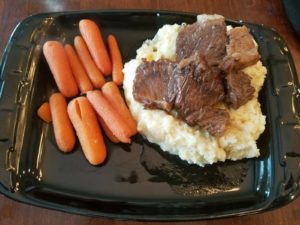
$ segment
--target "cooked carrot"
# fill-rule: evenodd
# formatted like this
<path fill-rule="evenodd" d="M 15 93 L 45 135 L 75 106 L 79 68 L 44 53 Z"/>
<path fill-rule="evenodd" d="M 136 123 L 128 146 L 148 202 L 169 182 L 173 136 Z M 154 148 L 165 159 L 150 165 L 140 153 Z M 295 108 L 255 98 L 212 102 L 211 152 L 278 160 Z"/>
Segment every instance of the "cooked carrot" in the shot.
<path fill-rule="evenodd" d="M 115 37 L 113 35 L 109 35 L 107 39 L 108 46 L 111 60 L 112 64 L 112 80 L 118 85 L 122 85 L 124 77 L 123 71 L 123 63 L 121 54 L 119 48 L 118 44 Z"/>
<path fill-rule="evenodd" d="M 49 123 L 53 120 L 52 119 L 49 103 L 47 102 L 45 102 L 38 108 L 37 113 L 37 114 L 44 122 Z"/>
<path fill-rule="evenodd" d="M 72 123 L 76 131 L 80 143 L 85 156 L 89 162 L 93 165 L 97 165 L 101 163 L 105 160 L 107 154 L 105 145 L 99 124 L 97 120 L 96 114 L 86 97 L 78 97 L 70 101 L 68 105 L 68 113 Z"/>
<path fill-rule="evenodd" d="M 108 127 L 114 135 L 117 138 L 122 142 L 126 143 L 130 143 L 130 130 L 127 124 L 102 94 L 100 90 L 93 90 L 95 91 L 91 91 L 87 92 L 87 97 L 93 107 L 98 114 L 100 116 L 101 116 Z"/>
<path fill-rule="evenodd" d="M 78 86 L 81 93 L 85 93 L 93 89 L 93 86 L 85 70 L 80 61 L 76 52 L 72 46 L 68 44 L 67 43 L 64 47 L 69 61 L 73 74 Z"/>
<path fill-rule="evenodd" d="M 102 118 L 102 116 L 101 118 L 98 114 L 98 119 L 104 132 L 109 139 L 113 142 L 115 143 L 119 143 L 120 142 L 114 135 L 108 127 Z"/>
<path fill-rule="evenodd" d="M 111 74 L 112 68 L 110 59 L 105 45 L 103 41 L 100 29 L 94 21 L 86 19 L 84 19 L 79 22 L 79 26 L 80 32 L 87 45 L 90 52 L 97 66 L 101 71 L 106 76 Z"/>
<path fill-rule="evenodd" d="M 59 149 L 64 152 L 68 152 L 72 150 L 74 148 L 76 140 L 74 131 L 67 112 L 67 104 L 64 96 L 60 93 L 55 93 L 50 96 L 49 101 L 52 118 L 53 122 L 53 126 L 55 138 Z"/>
<path fill-rule="evenodd" d="M 113 82 L 108 82 L 102 87 L 102 91 L 103 95 L 109 102 L 113 107 L 119 114 L 128 125 L 130 129 L 130 136 L 131 136 L 137 133 L 137 126 L 136 122 L 133 118 L 130 111 L 129 111 L 117 85 Z"/>
<path fill-rule="evenodd" d="M 102 74 L 95 64 L 90 54 L 85 42 L 82 38 L 81 36 L 76 36 L 74 40 L 74 42 L 75 48 L 82 63 L 92 83 L 95 88 L 101 88 L 105 82 L 105 80 Z"/>
<path fill-rule="evenodd" d="M 43 52 L 52 73 L 59 90 L 65 97 L 73 97 L 77 95 L 78 93 L 78 88 L 75 80 L 73 76 L 71 68 L 68 62 L 67 56 L 63 46 L 60 42 L 56 41 L 47 41 L 43 46 Z"/>

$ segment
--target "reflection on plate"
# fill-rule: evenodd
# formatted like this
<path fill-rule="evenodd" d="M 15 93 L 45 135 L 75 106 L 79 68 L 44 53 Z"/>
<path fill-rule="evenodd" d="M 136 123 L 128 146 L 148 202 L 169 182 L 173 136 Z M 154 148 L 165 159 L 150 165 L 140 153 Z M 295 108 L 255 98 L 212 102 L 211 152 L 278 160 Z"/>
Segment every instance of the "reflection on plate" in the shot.
<path fill-rule="evenodd" d="M 229 161 L 225 163 L 218 163 L 215 165 L 211 165 L 201 168 L 196 165 L 190 165 L 184 162 L 177 157 L 161 151 L 157 149 L 157 147 L 152 145 L 146 141 L 144 141 L 143 150 L 141 157 L 141 163 L 145 168 L 153 177 L 150 178 L 151 182 L 164 182 L 168 183 L 174 192 L 180 195 L 192 197 L 197 197 L 225 192 L 235 191 L 239 190 L 247 175 L 250 163 L 249 160 Z"/>

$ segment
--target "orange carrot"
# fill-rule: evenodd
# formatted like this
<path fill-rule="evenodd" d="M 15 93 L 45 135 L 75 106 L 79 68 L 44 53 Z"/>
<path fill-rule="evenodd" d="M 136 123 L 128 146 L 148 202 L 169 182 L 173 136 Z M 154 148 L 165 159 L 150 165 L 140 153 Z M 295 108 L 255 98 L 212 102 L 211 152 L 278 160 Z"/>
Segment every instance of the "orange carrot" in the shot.
<path fill-rule="evenodd" d="M 61 93 L 55 93 L 50 96 L 49 101 L 50 107 L 53 123 L 54 134 L 55 136 L 56 142 L 60 150 L 64 152 L 68 152 L 72 150 L 74 147 L 76 140 L 74 131 L 67 112 L 67 105 L 66 101 L 64 97 Z"/>
<path fill-rule="evenodd" d="M 86 97 L 77 97 L 71 101 L 68 105 L 68 113 L 72 123 L 76 131 L 80 143 L 85 156 L 89 162 L 93 165 L 97 165 L 101 163 L 105 160 L 107 154 L 105 145 L 99 124 L 97 120 L 96 114 Z"/>
<path fill-rule="evenodd" d="M 47 102 L 45 102 L 38 108 L 37 113 L 37 114 L 44 122 L 49 123 L 53 120 L 52 119 L 49 103 Z"/>
<path fill-rule="evenodd" d="M 78 88 L 75 80 L 73 76 L 71 68 L 68 62 L 67 56 L 63 46 L 60 42 L 56 41 L 47 41 L 43 46 L 43 52 L 54 78 L 60 92 L 66 97 L 73 97 L 77 95 L 78 93 Z"/>
<path fill-rule="evenodd" d="M 108 127 L 102 118 L 102 116 L 101 118 L 98 114 L 98 119 L 100 123 L 102 128 L 106 135 L 111 141 L 115 143 L 119 143 L 120 142 L 114 135 Z"/>
<path fill-rule="evenodd" d="M 101 71 L 104 75 L 110 75 L 112 70 L 111 62 L 105 45 L 103 41 L 101 33 L 99 28 L 95 22 L 91 20 L 85 19 L 84 19 L 79 22 L 79 26 L 80 32 L 87 45 L 90 52 L 97 66 Z"/>
<path fill-rule="evenodd" d="M 85 42 L 80 36 L 76 36 L 74 40 L 74 44 L 79 57 L 92 83 L 94 87 L 99 88 L 101 88 L 105 82 L 105 80 L 102 74 L 95 64 L 89 52 Z"/>
<path fill-rule="evenodd" d="M 113 35 L 109 35 L 107 39 L 108 46 L 111 59 L 112 63 L 112 80 L 118 85 L 122 85 L 124 77 L 123 71 L 123 63 L 121 54 L 119 48 L 118 44 L 115 37 Z"/>
<path fill-rule="evenodd" d="M 72 71 L 78 86 L 82 94 L 93 89 L 93 86 L 86 72 L 79 59 L 77 54 L 74 49 L 71 45 L 67 44 L 66 46 L 65 44 L 65 49 Z"/>
<path fill-rule="evenodd" d="M 122 142 L 126 143 L 130 143 L 130 130 L 127 124 L 102 94 L 100 90 L 93 90 L 95 91 L 91 91 L 87 92 L 87 97 L 93 107 L 98 114 L 100 116 L 101 116 L 108 127 L 117 139 L 118 139 Z"/>
<path fill-rule="evenodd" d="M 103 95 L 109 102 L 113 107 L 119 114 L 128 125 L 130 129 L 130 136 L 131 136 L 137 133 L 137 126 L 136 122 L 133 118 L 130 111 L 129 111 L 117 85 L 113 82 L 108 82 L 102 87 L 102 91 Z"/>

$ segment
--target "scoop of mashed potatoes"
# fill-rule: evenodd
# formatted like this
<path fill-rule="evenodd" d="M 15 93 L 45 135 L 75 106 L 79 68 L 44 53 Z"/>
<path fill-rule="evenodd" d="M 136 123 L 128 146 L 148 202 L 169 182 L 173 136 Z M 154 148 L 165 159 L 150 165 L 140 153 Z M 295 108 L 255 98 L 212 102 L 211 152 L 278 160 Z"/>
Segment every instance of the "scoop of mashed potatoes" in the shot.
<path fill-rule="evenodd" d="M 256 141 L 265 128 L 265 117 L 261 111 L 260 104 L 257 99 L 257 95 L 263 84 L 267 70 L 260 61 L 253 65 L 242 70 L 251 77 L 251 84 L 256 90 L 254 98 L 236 110 L 230 110 L 230 123 L 223 136 L 219 137 L 214 137 L 207 132 L 192 127 L 161 110 L 144 109 L 143 105 L 134 99 L 132 92 L 136 69 L 142 62 L 143 57 L 149 60 L 157 60 L 161 58 L 171 59 L 175 59 L 176 47 L 176 40 L 180 27 L 177 23 L 173 25 L 166 25 L 159 29 L 155 37 L 151 40 L 146 40 L 143 44 L 137 51 L 136 59 L 133 59 L 125 64 L 124 69 L 124 88 L 126 100 L 131 111 L 138 125 L 138 131 L 147 138 L 150 142 L 158 144 L 162 150 L 179 156 L 182 160 L 186 160 L 189 164 L 195 164 L 202 166 L 220 161 L 225 161 L 226 159 L 237 160 L 245 158 L 257 157 L 260 154 L 256 144 Z"/>

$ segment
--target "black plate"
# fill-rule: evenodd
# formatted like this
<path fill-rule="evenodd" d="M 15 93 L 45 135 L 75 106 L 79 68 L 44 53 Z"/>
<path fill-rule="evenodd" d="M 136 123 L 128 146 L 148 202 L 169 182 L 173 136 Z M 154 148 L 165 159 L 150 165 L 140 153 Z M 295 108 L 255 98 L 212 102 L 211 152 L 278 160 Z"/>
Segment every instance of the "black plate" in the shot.
<path fill-rule="evenodd" d="M 78 34 L 78 21 L 83 18 L 89 18 L 97 22 L 101 27 L 103 36 L 113 33 L 118 39 L 125 62 L 135 57 L 137 49 L 145 39 L 153 37 L 159 28 L 165 24 L 182 23 L 193 23 L 196 19 L 195 14 L 187 14 L 167 12 L 139 11 L 90 11 L 38 14 L 27 18 L 18 25 L 11 37 L 4 52 L 1 65 L 0 132 L 0 191 L 10 198 L 23 202 L 39 206 L 78 214 L 128 219 L 149 220 L 190 220 L 256 213 L 284 205 L 296 197 L 299 193 L 300 128 L 298 116 L 299 112 L 298 81 L 293 62 L 287 46 L 276 32 L 261 25 L 230 21 L 226 23 L 235 26 L 245 24 L 250 28 L 258 44 L 263 63 L 268 69 L 267 78 L 260 96 L 263 112 L 267 117 L 267 127 L 258 142 L 262 155 L 258 158 L 234 162 L 228 161 L 203 168 L 187 164 L 176 157 L 164 153 L 156 146 L 149 143 L 140 136 L 136 136 L 131 145 L 116 145 L 105 139 L 108 150 L 108 159 L 104 165 L 97 167 L 92 166 L 85 160 L 79 144 L 71 154 L 62 154 L 56 146 L 51 125 L 47 125 L 37 118 L 35 109 L 55 91 L 56 87 L 41 51 L 41 47 L 46 40 L 56 39 L 66 43 L 72 43 L 74 36 Z"/>

